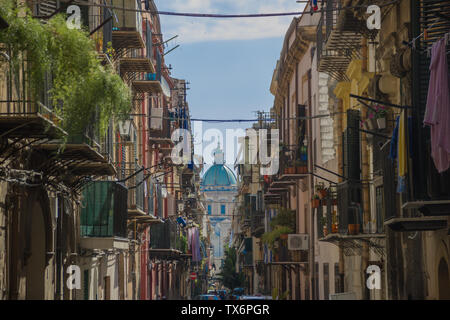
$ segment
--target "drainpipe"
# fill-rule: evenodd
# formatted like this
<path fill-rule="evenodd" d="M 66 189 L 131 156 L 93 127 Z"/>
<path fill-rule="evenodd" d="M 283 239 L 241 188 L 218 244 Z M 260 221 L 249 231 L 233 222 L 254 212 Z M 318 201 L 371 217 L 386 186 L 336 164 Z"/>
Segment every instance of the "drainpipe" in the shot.
<path fill-rule="evenodd" d="M 307 281 L 309 281 L 311 290 L 310 289 L 310 294 L 312 294 L 311 300 L 316 297 L 316 293 L 315 282 L 313 284 L 312 280 L 316 277 L 315 271 L 314 256 L 315 258 L 314 241 L 315 234 L 314 231 L 314 209 L 311 209 L 310 222 L 310 245 L 309 268 L 308 273 L 313 276 L 307 277 Z M 307 112 L 308 122 L 307 130 L 308 138 L 308 154 L 310 155 L 308 160 L 309 164 L 309 172 L 312 172 L 314 169 L 313 148 L 312 133 L 312 120 L 311 118 L 312 114 L 311 83 L 311 69 L 307 72 L 308 78 L 308 108 Z M 308 180 L 309 178 L 310 187 L 308 196 L 310 200 L 314 189 L 314 179 L 312 175 L 309 175 Z M 308 233 L 308 230 L 305 232 Z"/>

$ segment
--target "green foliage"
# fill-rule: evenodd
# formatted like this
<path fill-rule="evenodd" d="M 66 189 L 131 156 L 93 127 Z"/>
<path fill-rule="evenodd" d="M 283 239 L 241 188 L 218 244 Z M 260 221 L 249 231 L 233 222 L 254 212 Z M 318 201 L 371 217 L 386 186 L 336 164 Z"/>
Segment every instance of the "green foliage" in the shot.
<path fill-rule="evenodd" d="M 179 235 L 181 236 L 177 238 L 177 248 L 184 253 L 188 252 L 187 251 L 187 240 L 186 236 L 182 235 Z"/>
<path fill-rule="evenodd" d="M 271 220 L 270 224 L 272 228 L 276 228 L 278 226 L 285 226 L 295 230 L 296 225 L 296 222 L 295 211 L 284 208 L 281 208 L 275 217 Z"/>
<path fill-rule="evenodd" d="M 18 10 L 13 8 L 11 1 L 7 0 L 0 13 L 11 26 L 5 31 L 0 32 L 0 42 L 6 45 L 11 55 L 13 67 L 17 74 L 24 57 L 26 58 L 32 96 L 37 100 L 42 92 L 44 75 L 51 74 L 53 80 L 52 88 L 49 92 L 56 112 L 64 118 L 63 128 L 70 134 L 80 134 L 89 126 L 95 125 L 94 120 L 102 133 L 106 130 L 111 117 L 123 120 L 131 110 L 131 94 L 129 89 L 118 75 L 110 68 L 101 65 L 93 42 L 85 31 L 67 28 L 65 15 L 60 14 L 54 16 L 44 24 L 38 20 L 32 18 L 29 11 L 25 17 L 18 17 Z"/>
<path fill-rule="evenodd" d="M 218 274 L 219 277 L 221 277 L 221 282 L 226 288 L 233 289 L 237 287 L 245 287 L 245 277 L 243 273 L 238 273 L 236 269 L 236 257 L 237 253 L 235 247 L 225 247 L 225 255 L 224 264 L 221 273 Z"/>
<path fill-rule="evenodd" d="M 295 231 L 291 228 L 292 227 L 286 226 L 277 225 L 272 231 L 264 233 L 262 236 L 262 241 L 267 244 L 272 250 L 274 247 L 275 242 L 279 239 L 282 234 L 289 234 Z"/>
<path fill-rule="evenodd" d="M 296 227 L 296 222 L 295 211 L 284 208 L 280 208 L 279 212 L 277 214 L 270 223 L 272 231 L 264 233 L 262 236 L 262 241 L 267 244 L 268 244 L 271 249 L 273 249 L 275 241 L 279 239 L 282 234 L 288 234 L 294 232 Z"/>

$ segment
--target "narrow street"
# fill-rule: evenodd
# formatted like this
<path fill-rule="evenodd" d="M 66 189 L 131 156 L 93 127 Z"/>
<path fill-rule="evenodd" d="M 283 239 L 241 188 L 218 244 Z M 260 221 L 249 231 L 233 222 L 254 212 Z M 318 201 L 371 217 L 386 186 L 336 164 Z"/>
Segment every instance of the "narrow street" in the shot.
<path fill-rule="evenodd" d="M 171 311 L 180 316 L 273 315 L 269 300 L 450 300 L 450 1 L 424 0 L 293 0 L 229 2 L 218 0 L 0 0 L 0 300 L 184 300 Z M 199 308 L 204 300 L 228 301 L 216 307 Z M 237 310 L 237 302 L 249 304 Z"/>

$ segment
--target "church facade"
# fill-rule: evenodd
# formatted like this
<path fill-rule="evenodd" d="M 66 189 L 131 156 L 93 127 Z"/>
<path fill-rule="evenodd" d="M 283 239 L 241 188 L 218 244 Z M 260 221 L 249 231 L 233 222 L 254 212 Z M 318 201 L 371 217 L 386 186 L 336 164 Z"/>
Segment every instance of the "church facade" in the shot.
<path fill-rule="evenodd" d="M 218 147 L 214 152 L 214 164 L 207 170 L 203 176 L 200 189 L 204 196 L 204 206 L 206 210 L 206 214 L 203 220 L 203 230 L 210 230 L 209 234 L 212 250 L 210 264 L 214 273 L 220 272 L 224 257 L 224 248 L 230 237 L 231 224 L 235 203 L 235 197 L 237 193 L 237 181 L 234 172 L 228 167 L 225 164 L 223 151 Z"/>

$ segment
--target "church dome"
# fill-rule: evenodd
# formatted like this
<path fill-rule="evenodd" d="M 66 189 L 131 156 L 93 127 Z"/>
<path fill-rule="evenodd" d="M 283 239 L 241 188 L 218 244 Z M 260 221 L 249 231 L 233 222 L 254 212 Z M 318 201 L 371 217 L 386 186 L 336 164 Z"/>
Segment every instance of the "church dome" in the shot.
<path fill-rule="evenodd" d="M 227 167 L 226 165 L 222 164 L 214 164 L 207 170 L 203 177 L 202 186 L 231 186 L 237 184 L 236 178 L 232 170 Z"/>

